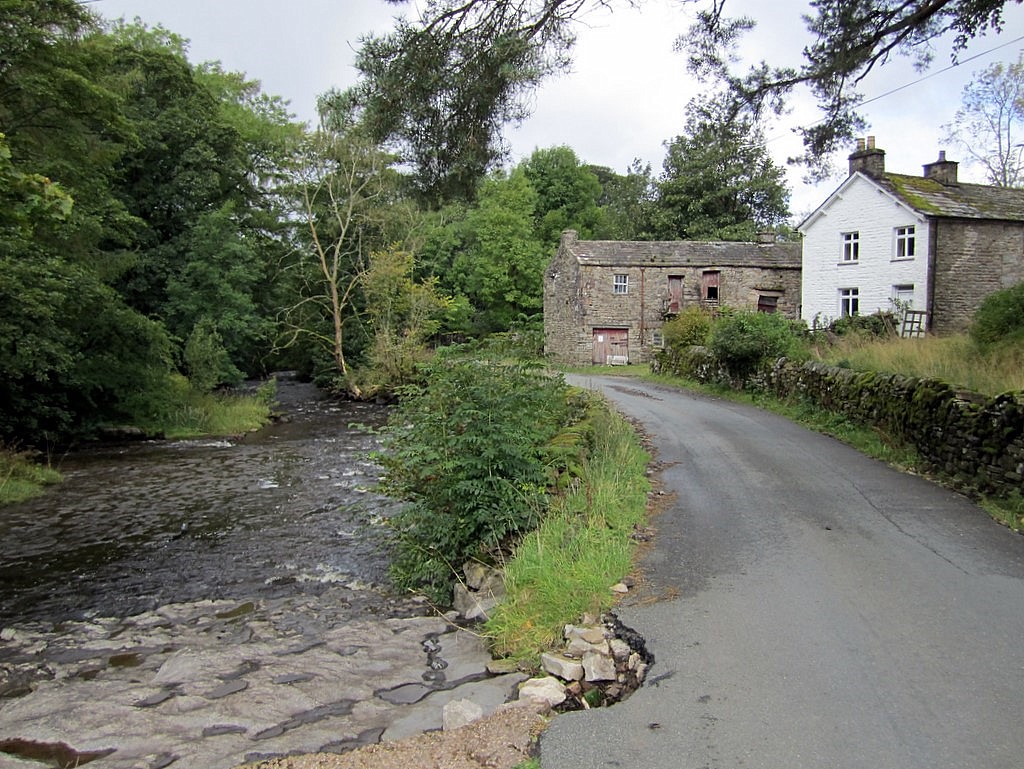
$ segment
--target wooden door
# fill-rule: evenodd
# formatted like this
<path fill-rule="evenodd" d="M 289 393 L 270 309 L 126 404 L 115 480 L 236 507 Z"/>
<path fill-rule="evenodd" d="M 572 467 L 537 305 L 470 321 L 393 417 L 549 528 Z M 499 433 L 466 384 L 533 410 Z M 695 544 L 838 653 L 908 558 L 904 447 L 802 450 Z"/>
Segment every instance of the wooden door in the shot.
<path fill-rule="evenodd" d="M 593 357 L 592 362 L 597 365 L 625 365 L 628 361 L 628 329 L 600 329 L 594 328 L 593 333 Z"/>
<path fill-rule="evenodd" d="M 681 311 L 683 295 L 683 276 L 668 276 L 669 299 L 669 303 L 667 312 L 671 314 L 677 314 Z"/>

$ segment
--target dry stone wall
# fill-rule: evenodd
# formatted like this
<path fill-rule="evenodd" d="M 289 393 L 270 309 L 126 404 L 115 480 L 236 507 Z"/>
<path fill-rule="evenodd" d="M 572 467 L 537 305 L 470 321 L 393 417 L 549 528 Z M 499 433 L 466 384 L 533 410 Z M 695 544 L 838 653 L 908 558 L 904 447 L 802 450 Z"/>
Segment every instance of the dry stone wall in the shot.
<path fill-rule="evenodd" d="M 949 479 L 958 487 L 988 495 L 1003 496 L 1024 490 L 1024 392 L 1008 393 L 989 398 L 974 393 L 959 391 L 941 381 L 870 372 L 858 372 L 814 362 L 800 364 L 782 358 L 773 368 L 767 384 L 780 397 L 800 396 L 862 424 L 872 426 L 916 448 L 928 469 Z"/>

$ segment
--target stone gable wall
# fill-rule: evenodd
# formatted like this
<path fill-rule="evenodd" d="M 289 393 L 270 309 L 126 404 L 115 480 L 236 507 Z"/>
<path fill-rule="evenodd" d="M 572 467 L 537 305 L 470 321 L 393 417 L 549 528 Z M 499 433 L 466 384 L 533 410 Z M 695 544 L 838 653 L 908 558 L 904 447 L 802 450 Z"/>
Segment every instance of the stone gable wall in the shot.
<path fill-rule="evenodd" d="M 934 266 L 934 302 L 931 329 L 941 334 L 965 329 L 985 297 L 999 290 L 1010 287 L 1024 280 L 1024 227 L 1020 223 L 965 220 L 937 220 L 934 226 L 936 233 L 936 250 Z"/>
<path fill-rule="evenodd" d="M 951 480 L 958 487 L 988 495 L 1003 496 L 1024 489 L 1024 393 L 1009 393 L 990 398 L 957 390 L 940 381 L 837 368 L 814 362 L 801 364 L 782 359 L 774 367 L 769 378 L 769 387 L 780 397 L 802 396 L 826 409 L 843 414 L 855 422 L 873 427 L 916 448 L 929 470 Z"/>

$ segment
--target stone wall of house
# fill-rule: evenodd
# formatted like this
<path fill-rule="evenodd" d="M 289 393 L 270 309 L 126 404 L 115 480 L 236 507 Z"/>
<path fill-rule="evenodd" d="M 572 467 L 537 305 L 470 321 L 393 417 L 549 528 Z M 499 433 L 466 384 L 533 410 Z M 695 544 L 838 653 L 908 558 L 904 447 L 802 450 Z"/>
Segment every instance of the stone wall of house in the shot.
<path fill-rule="evenodd" d="M 587 265 L 579 266 L 574 258 L 567 258 L 562 248 L 546 272 L 544 300 L 546 352 L 556 360 L 572 365 L 591 364 L 593 351 L 593 332 L 595 328 L 628 329 L 629 363 L 647 363 L 652 359 L 655 334 L 661 330 L 669 307 L 669 277 L 682 277 L 683 307 L 703 304 L 702 277 L 706 270 L 719 270 L 719 304 L 737 308 L 755 309 L 761 295 L 777 296 L 777 311 L 793 318 L 799 316 L 800 270 L 796 268 L 724 267 L 601 266 Z M 626 275 L 627 293 L 615 294 L 616 275 Z"/>
<path fill-rule="evenodd" d="M 958 487 L 988 495 L 1001 496 L 1024 489 L 1024 393 L 1009 393 L 990 398 L 956 390 L 940 381 L 842 369 L 814 362 L 801 364 L 782 359 L 775 365 L 769 378 L 770 386 L 778 396 L 802 396 L 826 409 L 844 414 L 855 422 L 874 427 L 884 433 L 915 447 L 929 470 L 949 479 Z"/>
<path fill-rule="evenodd" d="M 553 359 L 569 365 L 587 365 L 591 358 L 591 342 L 586 336 L 585 322 L 581 302 L 578 262 L 561 247 L 545 272 L 543 308 L 544 317 L 545 353 Z"/>
<path fill-rule="evenodd" d="M 1019 223 L 964 220 L 940 220 L 935 223 L 937 234 L 934 273 L 934 301 L 931 328 L 938 333 L 964 330 L 986 296 L 1024 281 L 1024 227 Z"/>

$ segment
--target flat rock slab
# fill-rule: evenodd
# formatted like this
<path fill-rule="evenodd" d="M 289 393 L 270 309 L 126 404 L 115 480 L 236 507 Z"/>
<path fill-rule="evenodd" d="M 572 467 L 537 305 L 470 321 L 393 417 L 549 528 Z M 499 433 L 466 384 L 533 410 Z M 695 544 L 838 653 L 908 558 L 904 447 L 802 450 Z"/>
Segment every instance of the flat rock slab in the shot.
<path fill-rule="evenodd" d="M 328 625 L 322 617 L 342 615 L 330 601 L 343 602 L 344 594 L 330 591 L 318 597 L 303 596 L 263 601 L 205 601 L 173 605 L 125 619 L 107 618 L 49 626 L 4 628 L 0 646 L 0 683 L 12 682 L 0 700 L 0 743 L 15 741 L 65 746 L 75 754 L 97 754 L 89 769 L 153 769 L 164 766 L 230 769 L 250 758 L 340 749 L 374 742 L 400 721 L 403 734 L 440 727 L 444 704 L 454 699 L 469 699 L 487 710 L 508 699 L 515 690 L 508 677 L 489 678 L 485 668 L 491 659 L 481 638 L 438 617 L 348 619 Z M 0 750 L 0 769 L 36 769 L 40 763 Z M 441 675 L 438 681 L 424 681 L 424 676 Z"/>

